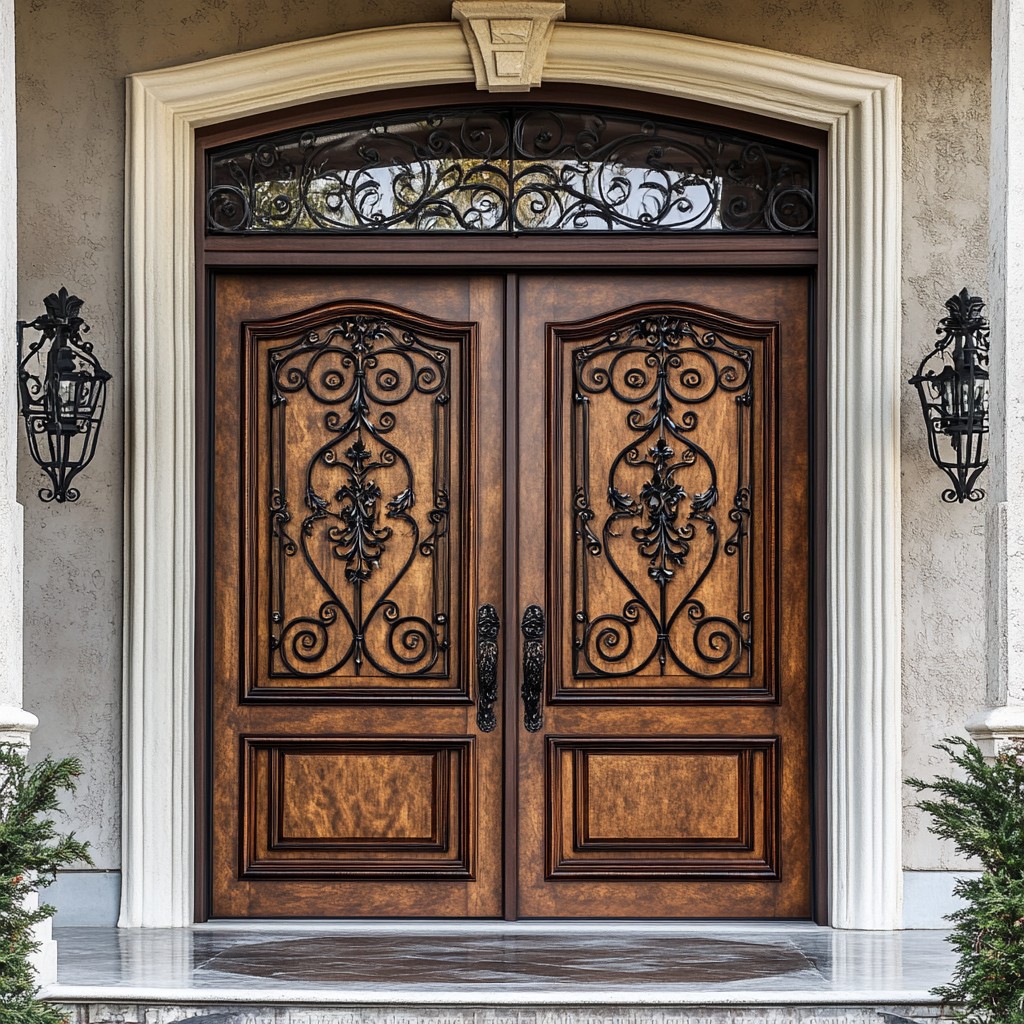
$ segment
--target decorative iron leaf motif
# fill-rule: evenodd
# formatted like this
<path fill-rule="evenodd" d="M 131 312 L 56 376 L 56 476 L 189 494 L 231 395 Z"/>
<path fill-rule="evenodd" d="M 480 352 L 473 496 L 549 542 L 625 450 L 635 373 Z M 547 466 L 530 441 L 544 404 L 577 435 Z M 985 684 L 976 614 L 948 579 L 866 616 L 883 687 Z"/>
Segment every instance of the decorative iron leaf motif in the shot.
<path fill-rule="evenodd" d="M 572 352 L 572 416 L 574 564 L 574 673 L 577 678 L 681 673 L 701 678 L 750 675 L 752 649 L 750 522 L 754 350 L 675 311 L 667 309 L 627 319 L 594 342 L 586 342 Z M 728 481 L 712 452 L 721 451 L 730 417 L 735 422 L 735 455 L 729 455 Z M 720 529 L 720 491 L 724 484 L 735 488 L 724 541 Z M 604 519 L 595 512 L 590 495 L 606 472 Z M 734 603 L 723 606 L 721 579 L 734 580 Z M 606 449 L 609 436 L 626 434 L 619 451 Z M 609 594 L 621 593 L 621 605 L 611 605 Z M 603 439 L 595 449 L 593 430 Z"/>
<path fill-rule="evenodd" d="M 271 628 L 270 632 L 271 676 L 323 677 L 340 673 L 440 677 L 448 675 L 451 553 L 448 545 L 451 429 L 449 353 L 396 321 L 375 315 L 354 313 L 327 322 L 292 341 L 268 349 L 267 366 L 270 442 Z M 289 487 L 301 478 L 306 511 L 296 536 L 290 535 Z M 414 415 L 432 424 L 432 435 L 423 438 L 416 427 L 403 434 L 402 417 Z M 429 508 L 417 510 L 418 490 L 433 495 Z M 409 574 L 432 584 L 402 586 Z M 430 607 L 403 610 L 403 603 L 413 600 Z M 416 451 L 403 449 L 402 437 L 416 441 Z"/>
<path fill-rule="evenodd" d="M 816 222 L 817 188 L 815 164 L 811 152 L 684 121 L 656 121 L 620 112 L 598 112 L 581 107 L 491 107 L 407 112 L 369 120 L 348 120 L 212 150 L 207 167 L 207 230 L 212 233 L 491 232 L 622 231 L 813 232 Z"/>

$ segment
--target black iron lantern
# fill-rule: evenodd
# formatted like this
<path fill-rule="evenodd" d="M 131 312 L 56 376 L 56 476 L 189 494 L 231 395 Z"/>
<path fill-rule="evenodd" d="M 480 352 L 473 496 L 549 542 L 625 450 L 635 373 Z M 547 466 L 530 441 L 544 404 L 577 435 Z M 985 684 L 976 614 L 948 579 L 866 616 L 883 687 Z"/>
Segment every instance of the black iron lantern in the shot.
<path fill-rule="evenodd" d="M 989 325 L 982 313 L 985 301 L 964 289 L 946 301 L 947 316 L 938 322 L 936 347 L 921 361 L 917 374 L 908 381 L 917 388 L 928 432 L 929 452 L 933 462 L 947 474 L 953 485 L 942 493 L 942 500 L 949 502 L 980 501 L 986 493 L 974 484 L 987 463 L 987 437 L 989 429 Z"/>
<path fill-rule="evenodd" d="M 104 411 L 107 385 L 111 375 L 101 367 L 94 353 L 92 344 L 81 337 L 90 330 L 79 314 L 84 301 L 63 288 L 43 299 L 47 312 L 30 322 L 18 321 L 17 326 L 19 397 L 20 411 L 25 421 L 30 454 L 49 477 L 51 485 L 40 488 L 39 497 L 45 502 L 56 500 L 60 503 L 78 500 L 79 490 L 70 486 L 72 481 L 92 460 Z M 26 328 L 40 333 L 34 340 L 25 341 Z"/>

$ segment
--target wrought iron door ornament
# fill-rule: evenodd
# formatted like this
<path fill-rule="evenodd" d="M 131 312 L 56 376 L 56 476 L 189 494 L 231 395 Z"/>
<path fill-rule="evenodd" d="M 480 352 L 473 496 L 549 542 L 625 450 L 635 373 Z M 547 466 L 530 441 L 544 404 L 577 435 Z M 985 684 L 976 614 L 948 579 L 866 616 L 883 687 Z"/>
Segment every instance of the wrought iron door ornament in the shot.
<path fill-rule="evenodd" d="M 270 351 L 271 481 L 269 512 L 273 545 L 271 648 L 273 674 L 316 677 L 336 674 L 347 667 L 358 676 L 367 664 L 381 674 L 446 675 L 449 644 L 448 547 L 449 487 L 447 458 L 435 457 L 433 481 L 417 481 L 409 455 L 389 439 L 401 405 L 415 393 L 432 399 L 435 454 L 447 449 L 449 434 L 449 370 L 447 352 L 387 319 L 356 315 Z M 305 511 L 297 531 L 292 528 L 293 513 L 285 482 L 286 446 L 284 412 L 290 398 L 302 392 L 326 409 L 321 422 L 326 439 L 312 452 L 303 471 Z M 433 561 L 432 611 L 429 617 L 403 612 L 392 594 L 418 558 Z M 324 593 L 317 614 L 287 615 L 285 562 L 299 556 Z M 325 547 L 331 559 L 344 563 L 344 595 L 322 559 Z M 426 488 L 431 504 L 422 522 L 412 511 Z M 402 552 L 392 550 L 397 525 L 403 526 Z M 319 490 L 331 476 L 338 478 L 327 495 Z M 346 639 L 331 638 L 342 630 Z"/>
<path fill-rule="evenodd" d="M 751 425 L 753 349 L 668 311 L 631 320 L 596 342 L 574 351 L 572 386 L 574 412 L 572 429 L 575 557 L 574 674 L 579 678 L 635 675 L 655 662 L 658 673 L 679 672 L 702 678 L 750 674 L 752 646 L 752 589 L 749 526 L 751 507 Z M 718 510 L 721 486 L 717 464 L 700 441 L 700 406 L 725 395 L 736 408 L 738 482 L 724 517 Z M 629 439 L 611 459 L 606 481 L 604 522 L 595 530 L 598 517 L 591 491 L 591 422 L 596 401 L 621 403 Z M 735 610 L 731 616 L 708 609 L 701 591 L 722 556 L 738 560 Z M 599 558 L 627 597 L 618 611 L 592 595 Z M 622 539 L 628 535 L 656 592 L 637 579 Z M 699 565 L 689 566 L 700 527 L 704 532 Z M 686 479 L 701 481 L 699 490 L 685 485 Z"/>

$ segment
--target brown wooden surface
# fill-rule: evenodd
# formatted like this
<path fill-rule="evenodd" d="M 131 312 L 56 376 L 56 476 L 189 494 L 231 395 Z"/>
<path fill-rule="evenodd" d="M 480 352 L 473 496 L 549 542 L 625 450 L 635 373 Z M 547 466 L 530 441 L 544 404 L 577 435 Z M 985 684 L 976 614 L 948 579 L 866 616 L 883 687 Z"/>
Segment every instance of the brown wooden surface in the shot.
<path fill-rule="evenodd" d="M 215 916 L 497 916 L 501 913 L 502 728 L 483 733 L 476 726 L 474 651 L 475 609 L 485 601 L 501 606 L 502 281 L 501 277 L 220 276 L 214 291 L 212 516 L 212 911 Z M 358 331 L 359 318 L 391 326 L 391 338 Z M 313 330 L 334 352 L 302 343 Z M 352 429 L 349 419 L 361 411 L 373 428 Z M 438 385 L 446 367 L 449 387 L 442 402 Z M 358 336 L 370 347 L 360 364 Z M 361 372 L 363 401 L 352 390 Z M 328 402 L 311 397 L 309 382 Z M 402 344 L 412 334 L 424 345 Z"/>
<path fill-rule="evenodd" d="M 809 590 L 810 536 L 809 278 L 805 275 L 733 274 L 598 275 L 520 276 L 518 337 L 519 389 L 518 605 L 540 604 L 547 610 L 544 728 L 518 734 L 518 915 L 526 917 L 809 917 L 812 912 Z M 679 400 L 703 392 L 711 378 L 709 333 L 750 351 L 750 403 L 726 391 L 695 405 Z M 657 356 L 657 330 L 642 329 L 630 343 L 630 327 L 659 320 L 681 324 L 697 338 Z M 740 561 L 724 551 L 737 514 L 748 529 L 749 597 L 738 596 Z M 677 383 L 663 399 L 676 432 L 655 428 L 659 368 Z M 650 451 L 660 436 L 675 454 L 661 463 Z M 746 465 L 750 500 L 736 501 Z M 661 598 L 682 612 L 658 618 Z M 575 427 L 583 407 L 588 418 L 588 439 Z M 667 568 L 673 575 L 664 586 L 652 575 Z M 573 366 L 583 364 L 584 400 Z M 737 442 L 738 422 L 747 423 L 746 441 Z M 590 586 L 584 595 L 579 580 L 585 570 Z"/>
<path fill-rule="evenodd" d="M 812 912 L 810 713 L 810 278 L 806 273 L 512 275 L 264 274 L 242 271 L 217 274 L 213 294 L 211 531 L 212 595 L 211 851 L 213 916 L 462 916 L 809 917 Z M 445 352 L 455 368 L 448 467 L 452 480 L 448 668 L 406 673 L 393 661 L 359 669 L 313 657 L 310 673 L 289 671 L 270 653 L 276 585 L 268 484 L 274 475 L 268 359 L 270 351 L 360 312 L 399 321 Z M 645 317 L 681 317 L 703 339 L 710 333 L 751 351 L 752 401 L 742 406 L 729 394 L 703 404 L 691 435 L 716 466 L 718 495 L 710 510 L 722 548 L 743 466 L 751 477 L 746 570 L 720 552 L 715 562 L 707 518 L 689 521 L 692 497 L 709 490 L 707 466 L 677 468 L 677 526 L 693 525 L 671 587 L 692 588 L 704 563 L 716 562 L 700 587 L 705 617 L 735 617 L 748 604 L 750 649 L 726 670 L 674 625 L 674 644 L 690 643 L 685 666 L 627 655 L 613 677 L 582 664 L 574 638 L 579 564 L 590 562 L 592 620 L 623 606 L 623 582 L 601 562 L 606 546 L 649 602 L 661 591 L 632 529 L 651 523 L 638 506 L 602 541 L 602 557 L 581 550 L 573 489 L 585 478 L 597 522 L 608 519 L 608 469 L 631 439 L 622 405 L 599 390 L 590 396 L 589 469 L 574 470 L 573 354 Z M 476 726 L 472 636 L 476 607 L 487 600 L 502 612 L 498 730 L 483 734 Z M 547 612 L 544 727 L 534 734 L 521 726 L 519 617 L 530 602 Z M 290 397 L 283 415 L 290 453 L 282 464 L 288 495 L 302 493 L 309 453 L 326 441 L 320 407 Z M 391 440 L 409 455 L 417 480 L 438 465 L 430 405 L 416 396 L 397 411 Z M 387 556 L 401 540 L 383 509 L 399 490 L 391 469 L 369 473 L 381 486 L 376 529 L 393 529 L 363 591 L 393 570 Z M 413 558 L 397 593 L 423 619 L 439 558 Z M 296 559 L 284 559 L 288 606 L 311 615 L 321 589 Z M 320 536 L 319 572 L 340 592 L 350 565 Z M 634 464 L 617 482 L 635 504 L 652 467 Z M 423 525 L 431 502 L 418 492 L 413 514 Z M 309 509 L 290 507 L 296 535 Z"/>

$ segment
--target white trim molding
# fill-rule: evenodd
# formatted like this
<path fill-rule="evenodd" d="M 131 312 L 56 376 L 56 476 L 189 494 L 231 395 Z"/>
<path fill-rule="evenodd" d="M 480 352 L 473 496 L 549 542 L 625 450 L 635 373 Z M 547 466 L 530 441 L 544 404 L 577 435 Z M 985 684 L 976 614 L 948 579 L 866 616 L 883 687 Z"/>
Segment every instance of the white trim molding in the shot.
<path fill-rule="evenodd" d="M 846 928 L 897 928 L 901 924 L 899 425 L 900 346 L 901 88 L 899 78 L 760 49 L 640 28 L 561 23 L 555 24 L 543 71 L 544 81 L 615 86 L 734 108 L 824 129 L 829 135 L 829 440 L 828 500 L 829 776 L 827 784 L 831 923 Z M 398 26 L 292 43 L 132 77 L 129 82 L 126 196 L 127 235 L 124 838 L 121 925 L 184 926 L 193 921 L 193 620 L 195 595 L 194 136 L 196 128 L 316 100 L 381 90 L 475 81 L 474 67 L 460 28 L 455 23 Z"/>

